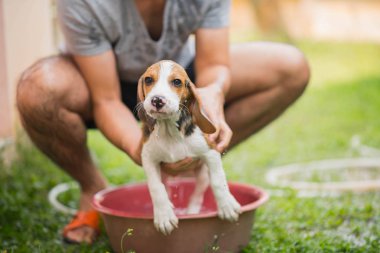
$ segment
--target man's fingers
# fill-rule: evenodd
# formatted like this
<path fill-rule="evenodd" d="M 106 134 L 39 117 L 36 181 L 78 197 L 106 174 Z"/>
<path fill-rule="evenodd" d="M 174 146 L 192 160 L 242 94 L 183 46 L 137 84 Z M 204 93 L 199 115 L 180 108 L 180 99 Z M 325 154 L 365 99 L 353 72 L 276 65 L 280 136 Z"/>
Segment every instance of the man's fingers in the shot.
<path fill-rule="evenodd" d="M 208 140 L 212 143 L 216 143 L 215 148 L 218 152 L 223 153 L 226 149 L 230 143 L 233 134 L 232 131 L 226 122 L 222 122 L 220 126 L 216 131 L 215 133 L 208 135 Z"/>
<path fill-rule="evenodd" d="M 188 158 L 184 158 L 184 159 L 174 163 L 161 163 L 161 169 L 166 173 L 174 176 L 177 175 L 182 172 L 193 169 L 200 163 L 200 159 L 196 158 L 186 157 Z"/>
<path fill-rule="evenodd" d="M 219 138 L 220 133 L 220 129 L 221 128 L 217 127 L 215 132 L 209 135 L 208 136 L 208 140 L 213 143 L 216 143 L 218 138 Z"/>
<path fill-rule="evenodd" d="M 193 162 L 194 159 L 190 157 L 188 157 L 186 158 L 170 165 L 173 165 L 171 166 L 173 170 L 177 170 L 181 168 L 182 167 L 183 167 L 192 162 Z"/>
<path fill-rule="evenodd" d="M 181 172 L 186 171 L 192 169 L 194 169 L 199 162 L 201 160 L 197 159 L 192 159 L 194 160 L 189 163 L 177 169 L 176 171 Z"/>
<path fill-rule="evenodd" d="M 222 130 L 219 137 L 219 141 L 216 147 L 217 151 L 218 151 L 221 153 L 225 152 L 225 151 L 230 143 L 231 139 L 233 134 L 232 131 L 226 123 L 224 123 L 222 129 Z"/>
<path fill-rule="evenodd" d="M 174 163 L 162 163 L 162 167 L 166 170 L 175 170 L 184 166 L 192 162 L 193 158 L 189 157 L 188 157 Z"/>

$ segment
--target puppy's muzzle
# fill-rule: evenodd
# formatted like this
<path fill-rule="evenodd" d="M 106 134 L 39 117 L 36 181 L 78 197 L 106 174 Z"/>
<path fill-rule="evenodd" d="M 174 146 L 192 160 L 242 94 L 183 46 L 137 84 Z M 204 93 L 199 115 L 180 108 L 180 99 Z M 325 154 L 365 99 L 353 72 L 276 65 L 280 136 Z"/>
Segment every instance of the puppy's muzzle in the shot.
<path fill-rule="evenodd" d="M 157 111 L 161 109 L 163 107 L 164 107 L 167 102 L 166 98 L 162 96 L 154 96 L 151 100 L 152 107 L 153 105 L 157 110 Z"/>

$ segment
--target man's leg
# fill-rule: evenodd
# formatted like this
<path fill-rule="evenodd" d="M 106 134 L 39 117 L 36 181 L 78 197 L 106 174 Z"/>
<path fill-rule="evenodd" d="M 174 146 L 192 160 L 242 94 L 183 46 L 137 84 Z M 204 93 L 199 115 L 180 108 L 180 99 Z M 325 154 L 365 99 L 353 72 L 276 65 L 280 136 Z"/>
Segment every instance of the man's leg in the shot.
<path fill-rule="evenodd" d="M 37 147 L 79 183 L 81 192 L 79 209 L 83 211 L 91 210 L 91 200 L 94 193 L 106 187 L 106 181 L 96 167 L 91 159 L 89 151 L 86 145 L 86 129 L 83 120 L 91 118 L 91 110 L 89 92 L 84 80 L 72 61 L 68 58 L 61 56 L 57 56 L 41 60 L 25 71 L 20 80 L 17 90 L 17 104 L 23 125 L 30 137 Z M 73 240 L 91 242 L 94 235 L 94 230 L 88 227 L 82 227 L 68 233 L 68 237 Z"/>
<path fill-rule="evenodd" d="M 231 48 L 231 88 L 226 98 L 226 106 L 225 110 L 226 120 L 233 132 L 233 136 L 231 142 L 230 147 L 232 147 L 258 131 L 277 117 L 293 102 L 302 94 L 309 80 L 309 67 L 302 53 L 293 47 L 287 45 L 276 43 L 258 43 L 237 44 Z"/>

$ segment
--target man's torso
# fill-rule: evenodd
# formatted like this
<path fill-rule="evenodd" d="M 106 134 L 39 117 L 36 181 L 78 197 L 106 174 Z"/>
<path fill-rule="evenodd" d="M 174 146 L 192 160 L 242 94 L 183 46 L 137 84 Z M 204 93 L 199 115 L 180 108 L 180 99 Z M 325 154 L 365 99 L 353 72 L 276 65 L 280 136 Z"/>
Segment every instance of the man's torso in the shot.
<path fill-rule="evenodd" d="M 146 67 L 162 59 L 169 59 L 177 62 L 183 66 L 187 66 L 192 60 L 195 54 L 193 41 L 189 40 L 189 36 L 200 27 L 220 27 L 228 25 L 228 14 L 229 0 L 175 0 L 157 1 L 157 10 L 151 10 L 152 6 L 148 6 L 133 0 L 58 0 L 58 14 L 65 35 L 67 51 L 72 54 L 93 55 L 112 49 L 115 53 L 120 79 L 125 80 L 137 80 Z"/>

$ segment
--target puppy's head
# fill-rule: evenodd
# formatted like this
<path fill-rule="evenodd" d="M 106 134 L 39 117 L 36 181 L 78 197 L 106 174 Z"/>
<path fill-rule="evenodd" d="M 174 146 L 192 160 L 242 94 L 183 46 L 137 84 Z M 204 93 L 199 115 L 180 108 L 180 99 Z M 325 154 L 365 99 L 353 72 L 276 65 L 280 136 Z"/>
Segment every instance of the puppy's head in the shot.
<path fill-rule="evenodd" d="M 143 108 L 145 115 L 144 117 L 140 117 L 142 121 L 148 117 L 155 120 L 178 118 L 182 112 L 187 112 L 204 133 L 211 133 L 215 132 L 215 127 L 204 114 L 201 109 L 201 104 L 197 95 L 196 94 L 194 85 L 191 81 L 186 72 L 180 65 L 172 61 L 165 60 L 154 64 L 148 68 L 144 74 L 140 77 L 138 85 L 138 98 L 143 104 Z"/>

